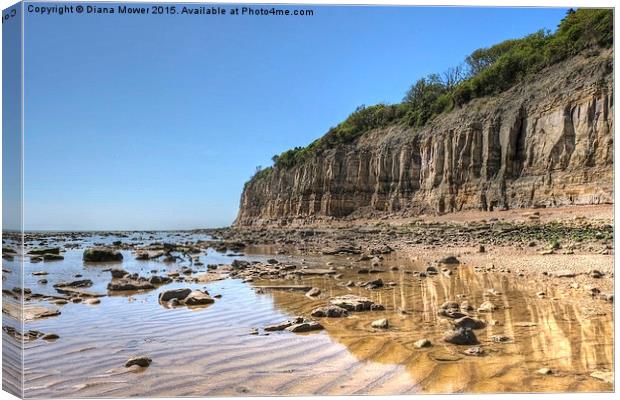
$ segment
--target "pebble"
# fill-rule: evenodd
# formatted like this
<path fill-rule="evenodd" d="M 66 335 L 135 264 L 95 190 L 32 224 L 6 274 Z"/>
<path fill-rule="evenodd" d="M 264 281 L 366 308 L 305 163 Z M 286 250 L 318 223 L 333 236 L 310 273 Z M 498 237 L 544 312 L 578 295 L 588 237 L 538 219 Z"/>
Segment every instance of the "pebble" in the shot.
<path fill-rule="evenodd" d="M 130 358 L 126 361 L 125 366 L 126 367 L 130 367 L 134 365 L 137 365 L 144 368 L 148 367 L 151 363 L 152 359 L 146 356 L 138 356 Z"/>

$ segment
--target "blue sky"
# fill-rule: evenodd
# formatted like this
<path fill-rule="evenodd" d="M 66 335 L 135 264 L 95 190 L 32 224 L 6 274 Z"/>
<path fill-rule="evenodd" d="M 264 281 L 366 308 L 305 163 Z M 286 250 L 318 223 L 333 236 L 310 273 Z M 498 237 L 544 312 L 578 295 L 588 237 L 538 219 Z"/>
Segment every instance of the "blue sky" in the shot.
<path fill-rule="evenodd" d="M 313 17 L 102 15 L 25 15 L 25 229 L 89 230 L 108 229 L 170 229 L 226 226 L 235 219 L 243 185 L 258 165 L 269 166 L 273 155 L 295 146 L 308 144 L 345 118 L 358 105 L 400 101 L 408 87 L 418 78 L 460 63 L 472 50 L 542 29 L 555 29 L 565 9 L 370 7 L 314 7 Z"/>

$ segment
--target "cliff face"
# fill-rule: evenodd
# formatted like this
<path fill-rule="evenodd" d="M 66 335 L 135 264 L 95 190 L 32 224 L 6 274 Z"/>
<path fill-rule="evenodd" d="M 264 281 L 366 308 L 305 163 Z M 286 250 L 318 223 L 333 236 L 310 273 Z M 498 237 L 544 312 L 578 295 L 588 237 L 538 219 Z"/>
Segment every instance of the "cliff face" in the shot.
<path fill-rule="evenodd" d="M 395 125 L 369 132 L 353 143 L 327 150 L 303 163 L 287 169 L 275 168 L 269 173 L 248 182 L 242 194 L 236 225 L 250 225 L 314 221 L 318 219 L 366 216 L 381 212 L 406 215 L 434 212 L 450 212 L 462 210 L 609 203 L 613 203 L 613 54 L 610 50 L 591 57 L 580 56 L 549 68 L 534 78 L 492 98 L 474 100 L 462 108 L 440 116 L 425 127 L 415 131 L 403 125 Z"/>

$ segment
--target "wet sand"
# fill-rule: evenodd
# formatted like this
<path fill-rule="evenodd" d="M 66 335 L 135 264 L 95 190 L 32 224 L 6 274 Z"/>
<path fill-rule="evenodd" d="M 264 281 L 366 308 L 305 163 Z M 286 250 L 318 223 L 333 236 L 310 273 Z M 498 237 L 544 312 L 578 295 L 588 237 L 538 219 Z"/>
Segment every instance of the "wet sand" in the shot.
<path fill-rule="evenodd" d="M 58 339 L 46 340 L 39 335 L 24 341 L 25 397 L 78 397 L 369 394 L 613 391 L 613 385 L 604 373 L 613 371 L 613 303 L 591 293 L 593 284 L 602 293 L 613 292 L 613 255 L 583 252 L 540 255 L 540 249 L 489 246 L 483 254 L 473 246 L 424 248 L 423 244 L 358 261 L 361 255 L 347 254 L 323 255 L 314 250 L 300 251 L 300 244 L 247 245 L 241 250 L 226 250 L 211 243 L 208 235 L 199 232 L 119 234 L 32 235 L 27 248 L 61 245 L 63 260 L 32 263 L 26 255 L 23 282 L 16 272 L 21 256 L 3 262 L 3 288 L 28 287 L 26 306 L 58 309 L 60 315 L 26 320 L 25 331 L 58 334 Z M 467 313 L 485 322 L 485 328 L 473 330 L 479 342 L 476 346 L 448 344 L 441 339 L 455 321 L 439 314 L 444 301 L 469 302 L 475 308 Z M 174 281 L 147 291 L 109 292 L 106 285 L 112 280 L 109 269 L 121 268 L 141 276 L 162 275 L 190 266 L 194 269 L 183 281 Z M 382 311 L 351 312 L 347 318 L 311 318 L 313 310 L 344 294 L 360 295 L 384 306 Z M 191 265 L 182 253 L 176 262 L 135 259 L 137 248 L 156 242 L 185 243 L 200 249 Z M 216 301 L 203 307 L 165 307 L 157 301 L 159 293 L 175 288 L 205 289 Z M 92 279 L 88 292 L 101 295 L 99 304 L 86 304 L 87 296 L 56 305 L 52 296 L 65 297 L 52 286 L 58 282 Z M 83 263 L 82 251 L 96 244 L 110 246 L 119 239 L 123 262 Z M 268 332 L 263 328 L 300 316 L 319 322 L 325 329 L 306 333 L 284 331 Z M 254 262 L 257 270 L 266 271 L 274 266 L 294 266 L 290 273 L 272 276 L 263 272 L 245 276 L 229 265 L 235 260 Z M 319 296 L 310 296 L 299 290 L 261 289 L 265 286 L 306 286 L 320 289 Z M 153 360 L 148 368 L 123 366 L 134 355 L 146 355 Z M 4 349 L 16 349 L 20 341 L 3 328 Z M 3 312 L 3 326 L 21 330 L 19 321 Z M 456 255 L 461 263 L 444 265 L 435 261 L 448 254 Z M 487 299 L 498 307 L 492 312 L 477 312 L 477 308 Z M 188 282 L 194 276 L 217 276 L 217 280 L 200 283 Z M 385 318 L 390 322 L 388 329 L 372 328 L 371 322 Z M 384 286 L 371 289 L 360 284 L 380 278 Z M 587 273 L 595 264 L 604 276 L 593 280 Z M 574 277 L 559 277 L 552 274 L 568 269 L 579 273 Z M 426 337 L 433 345 L 417 349 L 413 343 Z M 434 264 L 440 273 L 426 276 L 419 275 Z M 330 271 L 316 276 L 299 273 L 317 269 Z M 470 347 L 480 347 L 480 356 L 466 355 Z M 5 376 L 15 375 L 9 364 L 5 364 Z M 9 292 L 3 292 L 4 302 L 15 300 Z M 10 350 L 11 359 L 18 360 L 19 353 Z M 274 257 L 279 264 L 266 263 Z M 374 269 L 381 272 L 359 273 Z"/>

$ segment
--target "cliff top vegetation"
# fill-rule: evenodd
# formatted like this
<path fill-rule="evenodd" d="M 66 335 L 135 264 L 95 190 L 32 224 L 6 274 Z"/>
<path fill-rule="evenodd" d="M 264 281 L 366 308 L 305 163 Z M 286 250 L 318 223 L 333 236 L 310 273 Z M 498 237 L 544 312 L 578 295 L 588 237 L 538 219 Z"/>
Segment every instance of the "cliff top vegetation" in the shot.
<path fill-rule="evenodd" d="M 274 167 L 258 168 L 253 180 L 268 176 L 274 168 L 289 168 L 326 149 L 332 148 L 340 144 L 351 143 L 364 134 L 373 129 L 399 123 L 415 128 L 422 127 L 439 115 L 464 106 L 474 99 L 499 94 L 547 67 L 586 51 L 611 47 L 613 43 L 613 9 L 570 9 L 560 23 L 555 32 L 541 30 L 519 39 L 507 40 L 487 48 L 481 48 L 472 52 L 461 65 L 451 68 L 441 74 L 432 74 L 416 81 L 406 93 L 400 104 L 379 104 L 371 106 L 360 106 L 344 121 L 332 128 L 323 136 L 305 147 L 296 147 L 273 157 Z"/>

